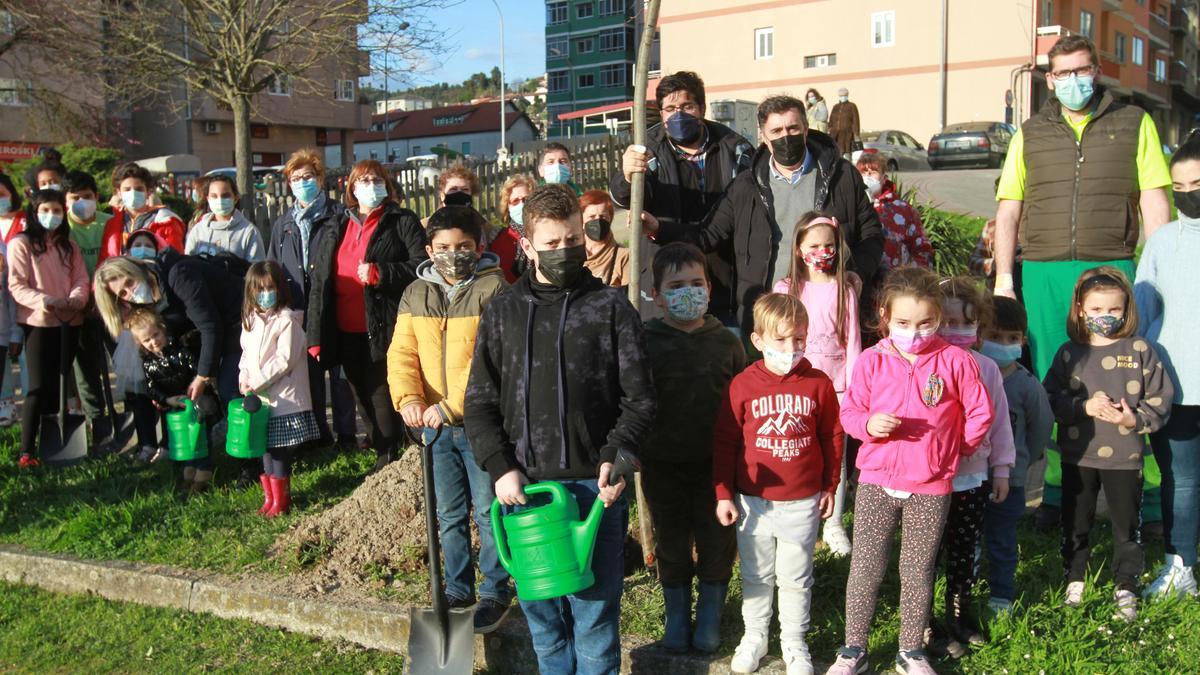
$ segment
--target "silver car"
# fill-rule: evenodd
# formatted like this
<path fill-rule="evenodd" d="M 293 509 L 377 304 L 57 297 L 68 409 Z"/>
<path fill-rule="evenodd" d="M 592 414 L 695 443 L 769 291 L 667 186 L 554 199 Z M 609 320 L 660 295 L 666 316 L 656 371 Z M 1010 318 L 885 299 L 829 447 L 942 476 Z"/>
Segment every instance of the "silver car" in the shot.
<path fill-rule="evenodd" d="M 889 173 L 906 170 L 929 170 L 930 166 L 928 162 L 925 147 L 910 135 L 902 131 L 896 130 L 882 130 L 880 131 L 868 131 L 861 134 L 865 152 L 874 151 L 882 153 L 887 159 L 887 169 Z"/>

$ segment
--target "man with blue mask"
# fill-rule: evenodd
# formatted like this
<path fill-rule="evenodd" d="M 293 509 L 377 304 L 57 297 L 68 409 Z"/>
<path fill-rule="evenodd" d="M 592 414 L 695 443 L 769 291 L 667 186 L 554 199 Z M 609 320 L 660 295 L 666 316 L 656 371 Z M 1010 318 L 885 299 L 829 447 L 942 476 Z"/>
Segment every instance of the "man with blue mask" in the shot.
<path fill-rule="evenodd" d="M 1142 108 L 1119 102 L 1101 85 L 1098 50 L 1085 36 L 1063 36 L 1050 50 L 1046 84 L 1054 96 L 1013 135 L 998 186 L 995 243 L 995 294 L 1015 298 L 1020 294 L 1028 310 L 1028 335 L 1034 375 L 1044 379 L 1059 346 L 1067 341 L 1066 322 L 1075 283 L 1082 271 L 1104 265 L 1116 267 L 1133 280 L 1135 273 L 1134 257 L 1141 220 L 1146 238 L 1171 218 L 1166 190 L 1171 182 L 1155 123 Z M 1046 528 L 1058 527 L 1061 475 L 1058 452 L 1047 451 L 1046 486 L 1037 524 Z M 1156 490 L 1146 492 L 1142 516 L 1147 523 L 1160 520 Z M 1021 288 L 1014 288 L 1014 260 L 1020 230 L 1022 250 Z M 1159 474 L 1151 456 L 1145 470 L 1151 481 Z"/>
<path fill-rule="evenodd" d="M 583 190 L 573 181 L 572 164 L 570 151 L 565 145 L 555 142 L 549 142 L 540 150 L 537 170 L 541 179 L 540 184 L 562 184 L 572 189 L 577 196 L 582 196 Z"/>
<path fill-rule="evenodd" d="M 697 228 L 737 175 L 750 167 L 755 148 L 745 138 L 725 125 L 706 119 L 706 99 L 703 80 L 695 72 L 682 71 L 663 76 L 655 91 L 655 99 L 663 121 L 647 130 L 646 147 L 629 146 L 623 156 L 621 169 L 612 173 L 609 186 L 615 207 L 628 209 L 633 173 L 646 173 L 644 209 L 660 219 L 677 223 L 686 228 Z M 710 312 L 728 326 L 734 323 L 732 290 L 733 266 L 732 248 L 726 247 L 708 255 L 712 296 Z M 642 245 L 641 260 L 635 262 L 641 269 L 641 313 L 644 319 L 662 318 L 664 314 L 652 301 L 651 264 L 658 246 L 651 241 Z"/>

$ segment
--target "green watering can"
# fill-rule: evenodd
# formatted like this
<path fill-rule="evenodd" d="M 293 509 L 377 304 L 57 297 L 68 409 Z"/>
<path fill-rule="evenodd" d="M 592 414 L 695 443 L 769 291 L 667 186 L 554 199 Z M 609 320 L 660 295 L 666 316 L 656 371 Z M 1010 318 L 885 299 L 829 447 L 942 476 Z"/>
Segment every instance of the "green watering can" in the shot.
<path fill-rule="evenodd" d="M 246 397 L 231 400 L 227 408 L 227 425 L 226 452 L 229 456 L 244 459 L 260 458 L 264 455 L 267 443 L 267 431 L 270 408 L 262 403 L 261 399 L 256 394 L 252 393 Z"/>
<path fill-rule="evenodd" d="M 499 561 L 515 580 L 519 599 L 527 601 L 551 599 L 582 591 L 595 583 L 591 565 L 596 537 L 604 511 L 603 501 L 596 499 L 586 519 L 581 521 L 577 501 L 562 484 L 550 480 L 525 486 L 525 495 L 549 494 L 550 503 L 501 516 L 501 502 L 494 500 L 491 510 L 491 523 Z M 628 486 L 633 484 L 633 472 L 641 468 L 635 455 L 620 449 L 611 469 L 610 483 L 617 483 L 623 476 Z"/>
<path fill-rule="evenodd" d="M 204 423 L 198 420 L 197 412 L 193 401 L 189 399 L 184 399 L 184 408 L 165 413 L 168 434 L 169 458 L 175 461 L 187 461 L 205 458 L 208 454 Z"/>

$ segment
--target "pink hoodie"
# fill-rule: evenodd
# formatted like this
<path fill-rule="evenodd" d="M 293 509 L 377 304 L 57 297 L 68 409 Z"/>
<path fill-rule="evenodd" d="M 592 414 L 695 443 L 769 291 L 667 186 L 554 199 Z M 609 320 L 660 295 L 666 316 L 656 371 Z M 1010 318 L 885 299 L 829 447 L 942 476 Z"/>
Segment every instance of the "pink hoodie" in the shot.
<path fill-rule="evenodd" d="M 993 417 L 991 400 L 981 380 L 976 362 L 966 351 L 952 346 L 935 336 L 913 364 L 908 363 L 887 338 L 861 354 L 853 373 L 851 384 L 842 403 L 841 420 L 846 432 L 863 441 L 856 460 L 861 482 L 913 493 L 941 495 L 950 494 L 960 455 L 970 455 L 986 436 Z M 887 438 L 874 438 L 866 432 L 867 421 L 875 413 L 888 413 L 901 417 L 902 425 Z"/>
<path fill-rule="evenodd" d="M 1011 423 L 1008 403 L 1003 384 L 1003 376 L 995 362 L 989 358 L 973 350 L 968 350 L 979 367 L 980 377 L 993 404 L 993 421 L 987 434 L 974 454 L 961 458 L 956 475 L 964 476 L 983 472 L 991 468 L 993 477 L 1010 477 L 1010 471 L 1016 460 L 1016 449 Z"/>

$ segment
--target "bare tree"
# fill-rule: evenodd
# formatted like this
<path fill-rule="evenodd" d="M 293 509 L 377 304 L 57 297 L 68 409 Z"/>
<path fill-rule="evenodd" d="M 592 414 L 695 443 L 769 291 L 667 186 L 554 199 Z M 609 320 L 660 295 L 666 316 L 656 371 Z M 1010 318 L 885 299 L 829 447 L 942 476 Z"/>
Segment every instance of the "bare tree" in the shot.
<path fill-rule="evenodd" d="M 176 112 L 187 105 L 189 96 L 204 94 L 232 110 L 238 187 L 245 200 L 253 194 L 250 125 L 257 95 L 274 85 L 300 90 L 327 90 L 329 73 L 351 73 L 355 79 L 368 58 L 359 41 L 381 43 L 386 40 L 402 53 L 437 47 L 440 35 L 425 19 L 426 12 L 448 4 L 445 0 L 103 0 L 105 25 L 104 76 L 110 94 L 133 105 L 169 103 Z"/>

